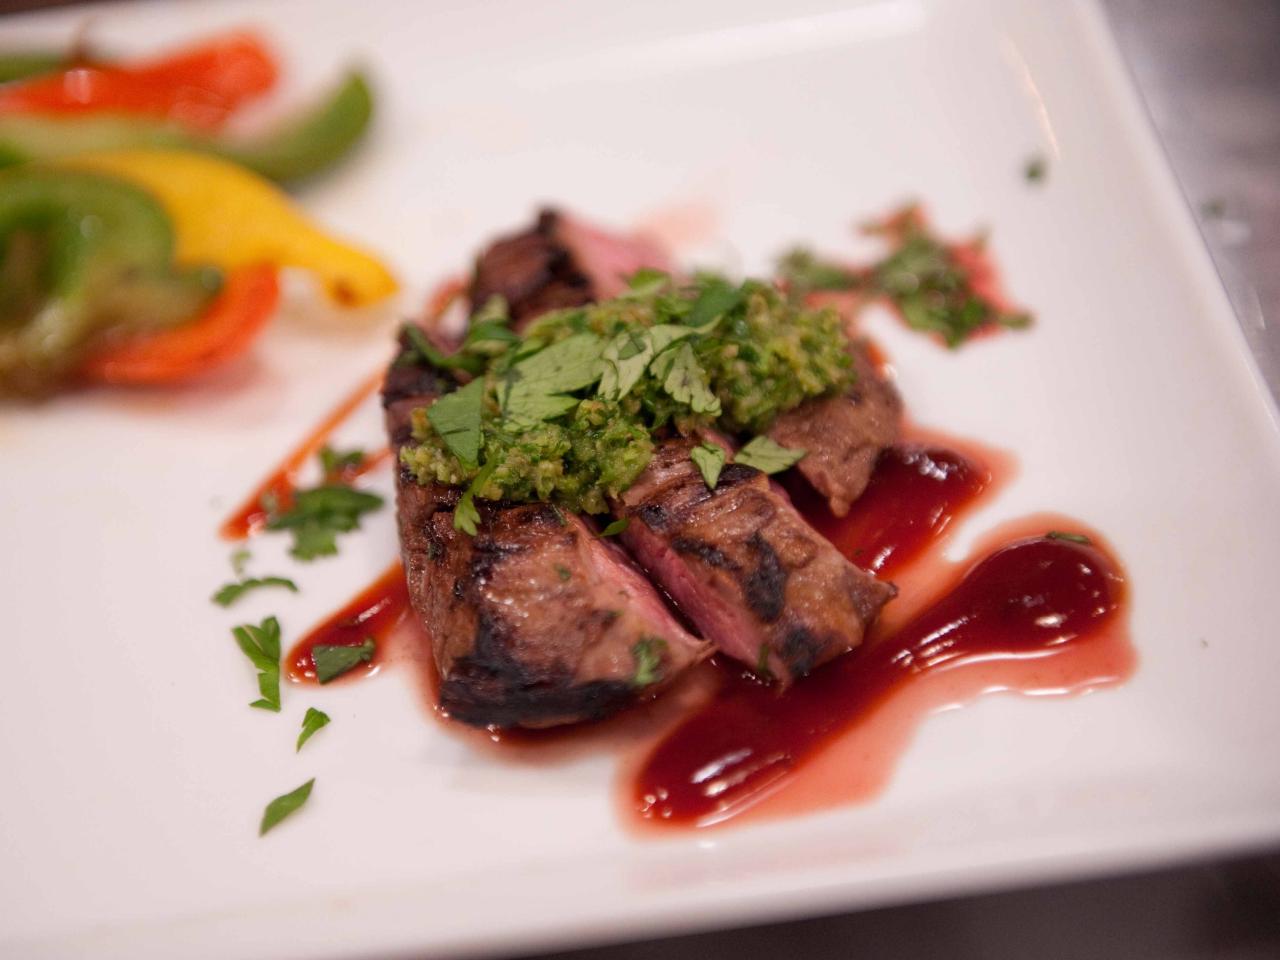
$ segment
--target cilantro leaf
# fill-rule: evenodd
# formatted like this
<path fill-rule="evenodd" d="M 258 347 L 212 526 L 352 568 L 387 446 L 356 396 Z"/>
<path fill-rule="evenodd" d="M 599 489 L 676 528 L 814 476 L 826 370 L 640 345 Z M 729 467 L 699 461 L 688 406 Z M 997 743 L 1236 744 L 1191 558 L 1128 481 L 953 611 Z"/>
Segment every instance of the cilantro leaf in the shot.
<path fill-rule="evenodd" d="M 708 326 L 738 306 L 744 298 L 743 290 L 739 287 L 732 285 L 722 278 L 717 277 L 707 282 L 684 321 L 691 327 L 700 328 Z"/>
<path fill-rule="evenodd" d="M 735 463 L 752 467 L 766 474 L 774 474 L 789 468 L 806 455 L 806 450 L 783 447 L 767 437 L 759 436 L 748 443 L 737 452 L 734 458 Z"/>
<path fill-rule="evenodd" d="M 605 537 L 617 536 L 624 532 L 628 528 L 630 518 L 625 516 L 614 520 L 607 525 L 601 532 L 600 536 Z"/>
<path fill-rule="evenodd" d="M 668 273 L 653 268 L 642 268 L 634 273 L 628 280 L 628 288 L 620 297 L 626 299 L 647 299 L 660 292 L 672 283 Z"/>
<path fill-rule="evenodd" d="M 1047 539 L 1059 540 L 1091 546 L 1092 542 L 1090 538 L 1081 534 L 1058 531 L 1051 531 L 1046 534 Z"/>
<path fill-rule="evenodd" d="M 608 400 L 620 400 L 627 395 L 643 375 L 654 355 L 652 341 L 648 330 L 627 329 L 615 336 L 602 351 L 603 370 L 597 392 Z"/>
<path fill-rule="evenodd" d="M 471 536 L 475 536 L 480 519 L 480 515 L 474 503 L 475 496 L 488 482 L 495 470 L 497 465 L 496 461 L 486 464 L 475 477 L 464 492 L 454 510 L 454 528 L 459 530 Z"/>
<path fill-rule="evenodd" d="M 287 512 L 274 514 L 267 519 L 267 530 L 290 530 L 295 538 L 290 553 L 299 560 L 309 561 L 321 556 L 337 554 L 336 534 L 358 529 L 361 515 L 382 507 L 384 500 L 376 494 L 356 490 L 344 485 L 323 485 L 318 487 L 296 492 L 293 506 Z"/>
<path fill-rule="evenodd" d="M 485 364 L 482 358 L 461 350 L 451 354 L 444 354 L 431 343 L 422 329 L 415 324 L 407 323 L 402 329 L 412 348 L 414 355 L 410 354 L 411 359 L 419 359 L 432 367 L 439 369 L 460 369 L 473 374 L 483 369 Z"/>
<path fill-rule="evenodd" d="M 339 451 L 327 445 L 319 451 L 319 459 L 323 474 L 328 478 L 341 476 L 346 470 L 359 468 L 364 462 L 366 454 L 361 448 L 355 448 L 344 451 Z"/>
<path fill-rule="evenodd" d="M 632 678 L 632 686 L 642 687 L 654 684 L 662 679 L 662 658 L 668 646 L 664 638 L 655 636 L 644 636 L 632 646 L 631 651 L 635 665 L 635 672 Z"/>
<path fill-rule="evenodd" d="M 705 373 L 687 340 L 658 356 L 652 365 L 653 372 L 661 381 L 664 390 L 678 402 L 688 405 L 694 413 L 719 416 L 721 409 L 719 400 L 709 389 Z"/>
<path fill-rule="evenodd" d="M 251 707 L 279 712 L 281 708 L 280 679 L 281 636 L 279 621 L 272 615 L 257 626 L 247 624 L 234 627 L 232 631 L 236 643 L 257 669 L 260 699 L 250 703 Z"/>
<path fill-rule="evenodd" d="M 778 261 L 778 274 L 793 293 L 801 295 L 811 291 L 837 291 L 855 289 L 862 285 L 862 281 L 854 271 L 834 263 L 820 260 L 813 252 L 805 248 L 796 247 L 784 254 Z"/>
<path fill-rule="evenodd" d="M 297 594 L 299 588 L 293 581 L 287 578 L 276 576 L 269 576 L 261 578 L 246 578 L 239 581 L 225 584 L 213 595 L 212 600 L 220 606 L 229 607 L 249 591 L 259 588 L 273 586 L 285 588 Z"/>
<path fill-rule="evenodd" d="M 300 751 L 301 747 L 318 731 L 331 722 L 331 718 L 323 712 L 313 707 L 309 707 L 303 719 L 301 731 L 297 739 L 295 752 Z"/>
<path fill-rule="evenodd" d="M 360 664 L 371 662 L 376 650 L 376 642 L 372 637 L 368 637 L 359 645 L 318 645 L 313 648 L 312 653 L 318 682 L 323 685 L 350 671 Z"/>
<path fill-rule="evenodd" d="M 481 439 L 481 421 L 485 383 L 482 378 L 477 378 L 466 385 L 437 399 L 427 410 L 427 417 L 450 451 L 465 465 L 473 466 L 477 463 Z"/>
<path fill-rule="evenodd" d="M 579 401 L 563 395 L 595 384 L 601 378 L 603 366 L 601 357 L 605 344 L 596 334 L 584 332 L 570 336 L 523 359 L 508 371 L 502 403 L 504 413 L 519 420 L 536 422 L 563 414 Z"/>
<path fill-rule="evenodd" d="M 315 782 L 314 777 L 291 792 L 282 795 L 272 800 L 266 807 L 260 823 L 259 836 L 264 835 L 287 817 L 302 807 L 308 800 Z"/>
<path fill-rule="evenodd" d="M 725 450 L 715 443 L 705 442 L 691 449 L 690 454 L 691 458 L 699 470 L 708 488 L 714 490 L 726 459 Z"/>

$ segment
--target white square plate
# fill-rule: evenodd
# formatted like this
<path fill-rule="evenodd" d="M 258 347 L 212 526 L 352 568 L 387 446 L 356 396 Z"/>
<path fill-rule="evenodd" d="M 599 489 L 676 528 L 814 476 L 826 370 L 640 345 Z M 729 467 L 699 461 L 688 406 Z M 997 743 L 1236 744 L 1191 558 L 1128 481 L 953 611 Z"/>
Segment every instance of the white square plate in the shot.
<path fill-rule="evenodd" d="M 851 249 L 850 223 L 917 195 L 952 234 L 986 223 L 1013 294 L 1038 312 L 1037 328 L 947 353 L 884 318 L 874 322 L 918 421 L 1017 451 L 1022 471 L 1004 493 L 965 523 L 955 550 L 1000 520 L 1043 508 L 1069 512 L 1107 532 L 1131 572 L 1138 673 L 1128 685 L 1071 701 L 995 697 L 926 722 L 883 795 L 870 804 L 737 829 L 638 840 L 622 830 L 611 800 L 617 758 L 593 753 L 550 766 L 498 763 L 428 720 L 412 669 L 389 670 L 363 684 L 320 691 L 288 689 L 282 718 L 246 709 L 253 676 L 228 636 L 231 624 L 278 612 L 290 638 L 344 601 L 396 554 L 391 511 L 385 510 L 332 561 L 294 568 L 276 538 L 254 545 L 256 571 L 298 570 L 300 597 L 260 596 L 229 612 L 207 602 L 229 571 L 216 522 L 337 397 L 387 357 L 387 328 L 319 329 L 296 311 L 273 325 L 253 366 L 229 384 L 169 395 L 85 393 L 0 413 L 0 586 L 6 649 L 0 720 L 0 953 L 14 957 L 335 957 L 502 950 L 862 906 L 1142 864 L 1280 839 L 1280 648 L 1274 630 L 1280 615 L 1280 445 L 1272 412 L 1208 259 L 1130 90 L 1098 11 L 1090 4 L 920 0 L 531 4 L 527 3 L 251 2 L 109 6 L 0 21 L 5 47 L 64 37 L 86 16 L 106 49 L 146 52 L 235 23 L 261 24 L 287 55 L 291 90 L 315 89 L 353 57 L 374 67 L 382 99 L 376 134 L 357 160 L 306 193 L 318 218 L 384 252 L 416 289 L 464 265 L 483 239 L 522 220 L 543 199 L 619 225 L 683 204 L 715 212 L 714 257 L 744 271 L 764 270 L 780 247 L 802 238 L 834 253 Z M 262 841 L 254 829 L 264 801 L 313 775 L 318 784 L 308 809 Z M 303 709 L 316 704 L 335 722 L 296 757 L 291 744 Z M 1031 188 L 1020 171 L 1032 152 L 1049 157 L 1048 183 Z M 348 438 L 376 443 L 378 423 L 371 406 Z"/>

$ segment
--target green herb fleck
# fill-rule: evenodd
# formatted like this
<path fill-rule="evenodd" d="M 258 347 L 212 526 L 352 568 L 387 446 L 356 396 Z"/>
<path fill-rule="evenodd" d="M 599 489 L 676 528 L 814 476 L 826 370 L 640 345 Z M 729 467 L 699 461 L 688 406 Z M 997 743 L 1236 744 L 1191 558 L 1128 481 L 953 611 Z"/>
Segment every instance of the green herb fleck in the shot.
<path fill-rule="evenodd" d="M 667 647 L 665 639 L 655 636 L 644 636 L 633 645 L 631 650 L 635 666 L 635 672 L 632 678 L 632 685 L 636 687 L 644 687 L 662 680 L 662 660 Z"/>
<path fill-rule="evenodd" d="M 246 578 L 239 581 L 225 584 L 212 597 L 213 602 L 224 607 L 229 607 L 249 591 L 265 587 L 283 587 L 297 594 L 298 588 L 294 582 L 287 578 L 276 576 Z"/>
<path fill-rule="evenodd" d="M 801 449 L 787 448 L 764 436 L 754 438 L 733 456 L 735 463 L 752 467 L 766 474 L 773 474 L 788 469 L 804 457 L 808 451 Z"/>
<path fill-rule="evenodd" d="M 603 537 L 610 537 L 619 535 L 624 532 L 629 527 L 630 518 L 625 516 L 614 520 L 604 527 L 600 535 Z"/>
<path fill-rule="evenodd" d="M 288 511 L 270 515 L 266 526 L 270 530 L 288 530 L 293 534 L 294 542 L 290 552 L 295 558 L 305 561 L 337 553 L 337 534 L 358 529 L 362 515 L 383 506 L 383 499 L 378 495 L 353 489 L 344 485 L 324 485 L 315 488 L 298 491 L 292 507 Z"/>
<path fill-rule="evenodd" d="M 910 206 L 879 225 L 868 226 L 867 231 L 887 237 L 893 249 L 872 271 L 874 289 L 892 302 L 911 329 L 939 335 L 949 348 L 958 347 L 980 330 L 993 326 L 1021 329 L 1033 323 L 1029 313 L 1003 310 L 980 292 L 974 281 L 974 264 L 982 239 L 963 245 L 946 244 L 931 232 L 919 210 Z"/>
<path fill-rule="evenodd" d="M 260 698 L 250 704 L 251 707 L 279 712 L 281 708 L 280 677 L 281 636 L 278 619 L 273 616 L 267 618 L 258 626 L 247 624 L 235 627 L 232 632 L 237 644 L 258 670 L 258 683 Z"/>
<path fill-rule="evenodd" d="M 259 835 L 264 835 L 286 818 L 302 807 L 308 800 L 316 778 L 312 778 L 296 789 L 272 800 L 266 807 L 260 824 Z"/>
<path fill-rule="evenodd" d="M 461 350 L 451 354 L 444 354 L 432 345 L 423 330 L 415 324 L 409 323 L 402 328 L 405 337 L 409 342 L 410 348 L 397 359 L 397 363 L 422 363 L 438 369 L 459 369 L 471 373 L 475 373 L 484 368 L 484 359 Z"/>
<path fill-rule="evenodd" d="M 251 552 L 246 548 L 242 547 L 235 550 L 231 555 L 230 561 L 233 572 L 238 577 L 243 577 L 246 568 L 248 563 L 251 558 Z"/>
<path fill-rule="evenodd" d="M 811 251 L 805 248 L 793 248 L 778 260 L 777 273 L 791 294 L 800 297 L 813 291 L 843 291 L 856 289 L 864 285 L 864 280 L 856 271 L 839 264 L 821 260 Z"/>
<path fill-rule="evenodd" d="M 372 637 L 368 637 L 359 645 L 319 645 L 313 648 L 312 653 L 317 679 L 320 684 L 325 684 L 350 671 L 360 664 L 371 662 L 376 650 L 376 642 Z"/>
<path fill-rule="evenodd" d="M 1045 181 L 1048 171 L 1048 160 L 1042 155 L 1035 155 L 1028 158 L 1024 165 L 1024 179 L 1029 183 L 1038 184 Z"/>
<path fill-rule="evenodd" d="M 309 707 L 303 719 L 301 731 L 297 739 L 295 752 L 300 751 L 303 745 L 318 731 L 329 723 L 331 718 L 323 712 L 313 707 Z"/>
<path fill-rule="evenodd" d="M 766 642 L 761 644 L 759 650 L 754 672 L 762 679 L 771 681 L 775 678 L 769 665 L 771 650 L 769 644 Z"/>
<path fill-rule="evenodd" d="M 1050 539 L 1066 541 L 1079 544 L 1088 545 L 1092 545 L 1091 538 L 1081 534 L 1058 531 L 1051 531 L 1046 534 L 1046 538 Z"/>
<path fill-rule="evenodd" d="M 554 568 L 559 579 L 563 582 L 568 582 L 571 578 L 572 574 L 569 568 L 561 564 L 556 564 Z"/>
<path fill-rule="evenodd" d="M 692 449 L 690 453 L 691 458 L 699 470 L 708 488 L 714 490 L 726 459 L 725 451 L 716 443 L 704 442 Z"/>
<path fill-rule="evenodd" d="M 688 406 L 694 414 L 706 414 L 716 418 L 721 412 L 720 400 L 712 393 L 708 385 L 706 372 L 700 364 L 688 342 L 682 342 L 679 346 L 666 351 L 657 357 L 652 366 L 655 374 L 661 380 L 663 388 L 677 403 Z"/>
<path fill-rule="evenodd" d="M 356 470 L 364 463 L 366 455 L 362 449 L 358 448 L 343 451 L 339 451 L 327 445 L 320 450 L 318 455 L 323 473 L 327 480 L 334 480 L 340 478 L 349 470 Z"/>

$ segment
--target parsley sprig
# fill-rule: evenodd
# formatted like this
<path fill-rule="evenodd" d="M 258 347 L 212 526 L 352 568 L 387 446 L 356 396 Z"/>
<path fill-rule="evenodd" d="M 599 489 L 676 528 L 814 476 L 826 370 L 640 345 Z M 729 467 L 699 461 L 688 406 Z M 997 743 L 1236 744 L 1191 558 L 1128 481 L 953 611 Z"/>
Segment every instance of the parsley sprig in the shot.
<path fill-rule="evenodd" d="M 237 644 L 258 670 L 259 699 L 250 703 L 251 707 L 279 713 L 281 707 L 280 680 L 281 636 L 279 621 L 272 615 L 259 625 L 245 624 L 233 628 L 233 635 Z"/>

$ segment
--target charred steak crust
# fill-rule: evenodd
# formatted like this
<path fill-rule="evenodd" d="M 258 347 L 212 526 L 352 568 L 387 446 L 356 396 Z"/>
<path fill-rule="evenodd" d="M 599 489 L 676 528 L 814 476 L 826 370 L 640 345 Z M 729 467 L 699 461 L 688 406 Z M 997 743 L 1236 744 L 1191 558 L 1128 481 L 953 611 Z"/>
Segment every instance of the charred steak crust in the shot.
<path fill-rule="evenodd" d="M 778 417 L 768 431 L 768 436 L 783 446 L 807 450 L 807 455 L 796 465 L 799 472 L 825 498 L 832 513 L 842 518 L 866 488 L 881 451 L 896 442 L 901 435 L 902 401 L 895 387 L 877 371 L 864 345 L 855 343 L 852 350 L 857 377 L 850 389 L 841 394 L 809 401 Z"/>
<path fill-rule="evenodd" d="M 599 719 L 638 699 L 652 695 L 709 652 L 709 645 L 685 632 L 651 586 L 620 549 L 599 539 L 581 519 L 538 503 L 478 503 L 481 520 L 474 538 L 454 529 L 453 512 L 460 495 L 456 488 L 420 484 L 406 468 L 397 472 L 397 512 L 403 564 L 414 611 L 428 629 L 439 677 L 440 705 L 454 718 L 473 725 L 538 727 Z M 392 365 L 382 394 L 388 434 L 397 448 L 409 440 L 412 409 L 431 404 L 446 382 L 428 368 Z"/>
<path fill-rule="evenodd" d="M 541 211 L 533 228 L 498 240 L 483 252 L 477 260 L 469 290 L 469 299 L 473 313 L 493 296 L 499 295 L 506 299 L 513 320 L 520 325 L 550 310 L 586 305 L 596 298 L 592 281 L 579 267 L 574 254 L 561 236 L 561 214 L 549 209 Z"/>
<path fill-rule="evenodd" d="M 695 441 L 677 439 L 660 443 L 647 470 L 614 504 L 617 514 L 634 518 L 622 537 L 655 582 L 659 582 L 701 632 L 725 652 L 786 682 L 806 674 L 819 664 L 858 645 L 881 607 L 896 594 L 896 588 L 853 566 L 800 516 L 784 493 L 757 470 L 739 465 L 726 466 L 714 491 L 709 490 L 688 454 Z"/>

